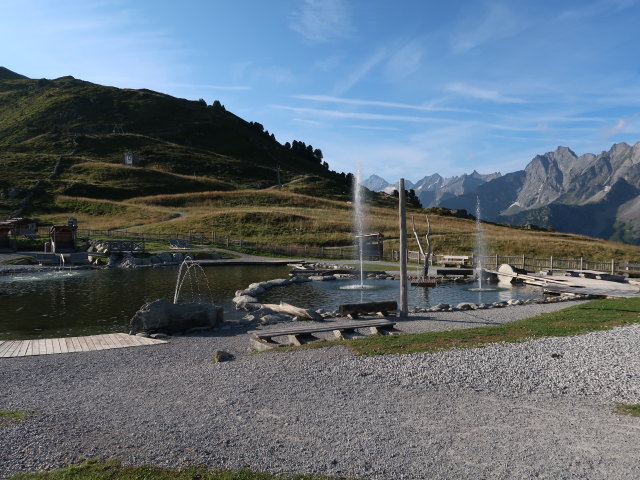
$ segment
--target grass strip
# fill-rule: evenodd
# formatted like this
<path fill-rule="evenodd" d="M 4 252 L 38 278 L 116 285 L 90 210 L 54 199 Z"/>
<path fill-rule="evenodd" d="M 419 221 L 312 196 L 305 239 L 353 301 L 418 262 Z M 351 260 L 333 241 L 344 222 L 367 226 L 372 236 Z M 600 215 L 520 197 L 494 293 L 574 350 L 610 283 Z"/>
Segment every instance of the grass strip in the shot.
<path fill-rule="evenodd" d="M 455 348 L 473 348 L 500 342 L 520 342 L 536 338 L 569 336 L 604 330 L 636 323 L 640 323 L 640 298 L 624 298 L 598 300 L 574 306 L 555 312 L 549 313 L 496 326 L 478 327 L 474 328 L 414 334 L 404 334 L 393 336 L 372 336 L 362 339 L 310 344 L 311 348 L 338 344 L 347 346 L 362 355 L 407 354 L 423 352 L 435 352 Z"/>
<path fill-rule="evenodd" d="M 4 426 L 8 425 L 22 422 L 27 420 L 35 415 L 35 411 L 28 410 L 24 411 L 10 411 L 0 410 L 0 426 Z"/>
<path fill-rule="evenodd" d="M 325 480 L 343 478 L 320 475 L 302 474 L 277 474 L 263 473 L 246 470 L 208 470 L 203 467 L 190 467 L 183 469 L 175 469 L 152 466 L 124 466 L 117 460 L 102 461 L 88 460 L 81 464 L 67 467 L 59 470 L 40 472 L 14 474 L 9 480 L 115 480 L 123 479 L 130 480 Z"/>
<path fill-rule="evenodd" d="M 627 415 L 635 416 L 636 417 L 640 417 L 640 404 L 619 404 L 615 406 L 615 411 L 620 414 Z"/>

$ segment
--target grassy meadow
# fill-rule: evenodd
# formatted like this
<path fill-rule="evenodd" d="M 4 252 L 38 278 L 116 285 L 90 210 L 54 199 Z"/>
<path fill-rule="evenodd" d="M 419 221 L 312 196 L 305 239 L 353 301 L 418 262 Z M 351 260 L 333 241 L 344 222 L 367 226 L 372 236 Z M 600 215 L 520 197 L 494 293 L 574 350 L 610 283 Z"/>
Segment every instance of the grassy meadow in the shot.
<path fill-rule="evenodd" d="M 352 206 L 350 201 L 325 199 L 318 195 L 311 196 L 276 188 L 262 190 L 211 191 L 134 197 L 125 201 L 103 200 L 58 195 L 53 202 L 55 212 L 40 216 L 41 220 L 52 222 L 64 221 L 69 216 L 78 217 L 80 228 L 102 229 L 109 228 L 129 228 L 133 231 L 161 233 L 201 233 L 209 237 L 213 231 L 219 237 L 241 238 L 246 241 L 252 241 L 290 245 L 328 246 L 347 246 L 352 244 Z M 485 223 L 483 227 L 488 254 L 540 257 L 579 258 L 608 261 L 640 262 L 640 247 L 602 240 L 579 235 L 530 230 L 515 227 Z M 473 220 L 443 215 L 429 214 L 432 252 L 438 254 L 472 254 L 474 248 L 476 224 Z M 380 232 L 385 236 L 385 249 L 398 249 L 399 243 L 397 208 L 392 200 L 385 202 L 373 199 L 378 204 L 366 206 L 367 231 Z M 414 217 L 418 233 L 423 240 L 426 230 L 425 211 L 420 209 L 408 210 L 409 250 L 419 250 L 411 231 L 411 217 Z"/>

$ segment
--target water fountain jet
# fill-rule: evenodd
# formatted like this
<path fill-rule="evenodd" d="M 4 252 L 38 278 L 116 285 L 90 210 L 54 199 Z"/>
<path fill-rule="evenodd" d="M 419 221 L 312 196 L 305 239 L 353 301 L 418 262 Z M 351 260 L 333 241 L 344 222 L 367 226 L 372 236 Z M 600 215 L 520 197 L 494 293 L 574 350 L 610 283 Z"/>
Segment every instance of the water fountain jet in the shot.
<path fill-rule="evenodd" d="M 494 291 L 496 288 L 483 286 L 483 272 L 484 274 L 483 262 L 486 258 L 486 244 L 482 227 L 480 201 L 479 197 L 477 197 L 476 206 L 476 231 L 474 253 L 474 264 L 477 275 L 477 286 L 468 290 L 481 292 L 484 291 Z"/>

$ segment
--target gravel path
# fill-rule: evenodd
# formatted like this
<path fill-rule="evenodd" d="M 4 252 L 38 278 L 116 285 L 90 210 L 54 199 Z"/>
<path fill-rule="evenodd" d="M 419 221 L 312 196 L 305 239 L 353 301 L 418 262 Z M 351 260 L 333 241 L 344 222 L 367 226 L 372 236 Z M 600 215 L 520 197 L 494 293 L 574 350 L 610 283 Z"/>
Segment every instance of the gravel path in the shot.
<path fill-rule="evenodd" d="M 0 363 L 0 409 L 33 409 L 39 415 L 21 424 L 0 427 L 0 477 L 18 471 L 58 467 L 83 457 L 119 458 L 126 462 L 166 465 L 206 464 L 212 467 L 243 467 L 276 472 L 312 472 L 377 479 L 526 478 L 640 479 L 640 419 L 612 413 L 615 402 L 640 403 L 640 325 L 583 335 L 428 354 L 357 357 L 342 347 L 246 355 L 248 340 L 241 329 L 228 328 L 210 336 L 175 337 L 166 345 L 85 353 L 4 359 Z M 573 305 L 564 303 L 431 315 L 432 320 L 414 318 L 399 325 L 404 331 L 461 328 L 485 323 L 499 323 Z M 210 364 L 214 349 L 236 353 L 235 361 Z"/>

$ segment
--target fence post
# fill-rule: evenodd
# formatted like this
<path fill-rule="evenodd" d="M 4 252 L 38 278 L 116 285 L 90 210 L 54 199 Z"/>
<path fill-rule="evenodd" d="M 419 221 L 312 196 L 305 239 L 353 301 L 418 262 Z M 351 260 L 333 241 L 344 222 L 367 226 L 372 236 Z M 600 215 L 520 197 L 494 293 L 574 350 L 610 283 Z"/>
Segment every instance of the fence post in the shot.
<path fill-rule="evenodd" d="M 522 258 L 522 269 L 525 270 L 525 256 L 523 253 Z"/>
<path fill-rule="evenodd" d="M 614 275 L 615 267 L 614 259 L 612 259 L 611 262 L 611 275 Z"/>
<path fill-rule="evenodd" d="M 583 257 L 580 257 L 580 270 L 583 270 Z"/>
<path fill-rule="evenodd" d="M 553 274 L 553 256 L 550 256 L 550 267 L 549 269 L 552 274 Z"/>

